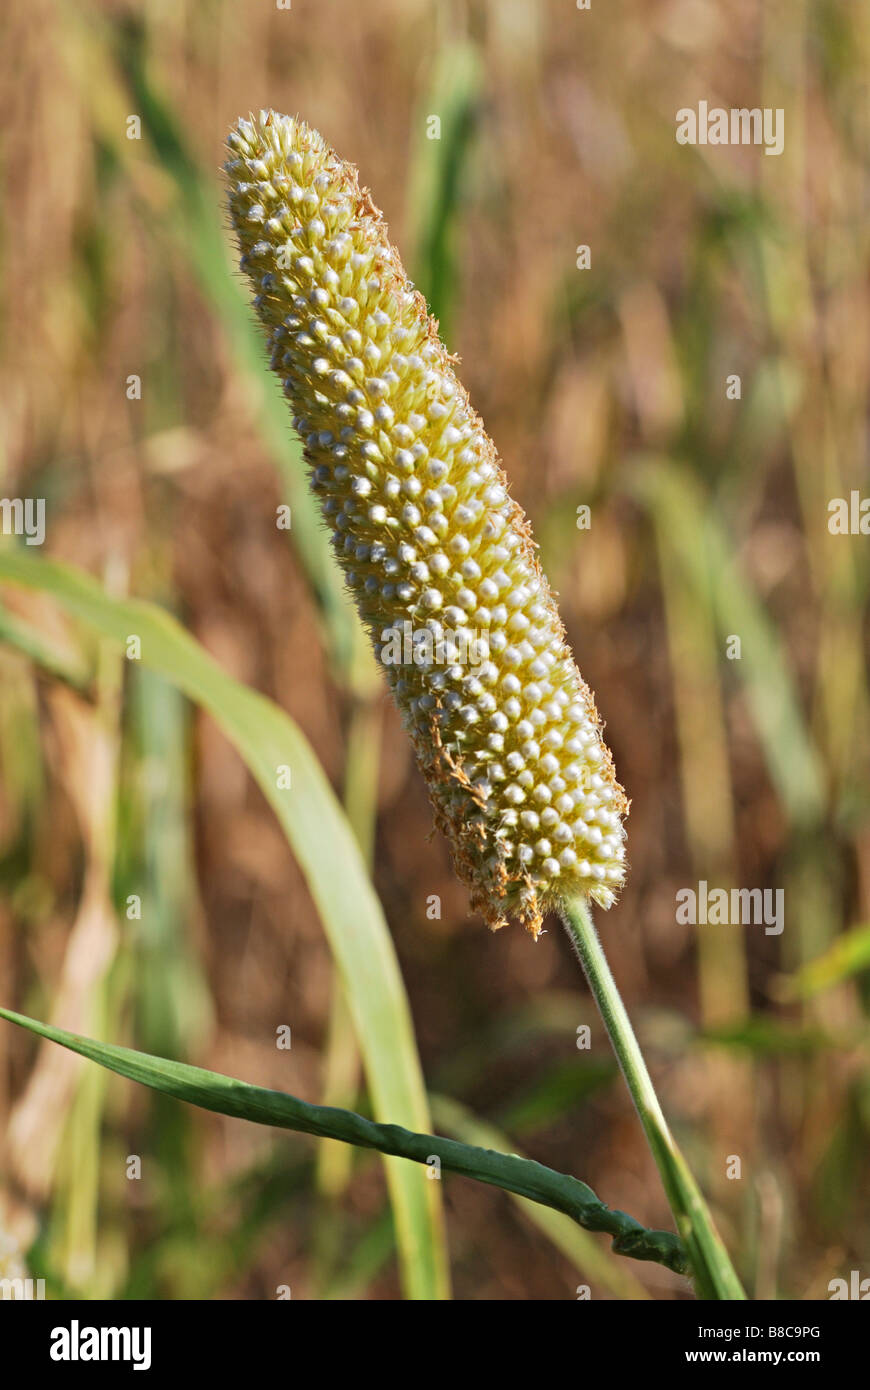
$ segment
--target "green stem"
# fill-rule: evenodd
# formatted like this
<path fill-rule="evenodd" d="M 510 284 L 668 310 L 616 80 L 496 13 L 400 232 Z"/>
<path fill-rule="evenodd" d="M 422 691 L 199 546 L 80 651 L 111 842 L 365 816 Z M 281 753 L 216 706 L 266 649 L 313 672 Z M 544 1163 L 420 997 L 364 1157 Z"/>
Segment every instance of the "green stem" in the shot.
<path fill-rule="evenodd" d="M 746 1297 L 699 1188 L 669 1130 L 641 1051 L 593 923 L 585 895 L 568 898 L 562 905 L 562 916 L 599 1009 L 656 1162 L 680 1234 L 688 1251 L 700 1295 L 707 1299 L 742 1300 Z"/>

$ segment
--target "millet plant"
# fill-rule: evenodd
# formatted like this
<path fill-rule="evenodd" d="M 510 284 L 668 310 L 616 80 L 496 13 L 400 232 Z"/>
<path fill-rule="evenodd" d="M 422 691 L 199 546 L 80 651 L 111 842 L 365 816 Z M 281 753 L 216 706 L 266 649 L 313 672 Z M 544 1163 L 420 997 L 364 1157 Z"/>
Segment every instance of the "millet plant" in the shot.
<path fill-rule="evenodd" d="M 422 661 L 384 667 L 428 787 L 437 824 L 450 840 L 456 871 L 470 889 L 471 902 L 493 929 L 515 916 L 536 937 L 548 908 L 560 913 L 582 963 L 646 1133 L 700 1286 L 717 1297 L 741 1297 L 739 1284 L 699 1191 L 666 1125 L 644 1061 L 589 915 L 589 899 L 609 908 L 623 882 L 626 797 L 616 778 L 593 699 L 576 666 L 522 508 L 511 497 L 499 458 L 457 377 L 421 294 L 410 283 L 378 209 L 356 174 L 306 123 L 270 111 L 240 122 L 229 138 L 230 211 L 258 314 L 267 332 L 272 367 L 280 376 L 345 579 L 378 654 L 396 625 L 428 629 L 436 641 L 467 628 L 487 634 L 488 659 L 477 668 Z"/>
<path fill-rule="evenodd" d="M 469 889 L 471 905 L 494 930 L 514 918 L 537 939 L 547 911 L 561 916 L 600 1010 L 666 1190 L 680 1236 L 648 1230 L 624 1213 L 609 1210 L 583 1183 L 532 1162 L 257 1089 L 212 1073 L 82 1038 L 2 1010 L 0 1014 L 136 1080 L 213 1110 L 372 1148 L 474 1177 L 568 1213 L 585 1228 L 609 1232 L 619 1253 L 657 1261 L 691 1278 L 703 1298 L 740 1299 L 745 1296 L 697 1185 L 672 1138 L 591 918 L 590 903 L 610 908 L 624 882 L 626 796 L 616 777 L 592 695 L 576 666 L 523 510 L 512 497 L 496 451 L 459 380 L 422 296 L 409 281 L 380 213 L 351 165 L 337 157 L 318 133 L 299 120 L 266 110 L 231 131 L 226 169 L 231 219 L 275 371 L 283 384 L 338 564 L 384 670 L 428 788 L 437 825 L 449 840 L 456 872 Z M 96 611 L 87 593 L 67 585 L 69 606 L 81 616 Z M 414 633 L 410 659 L 389 660 L 398 632 Z M 477 662 L 459 659 L 472 649 L 483 653 Z"/>

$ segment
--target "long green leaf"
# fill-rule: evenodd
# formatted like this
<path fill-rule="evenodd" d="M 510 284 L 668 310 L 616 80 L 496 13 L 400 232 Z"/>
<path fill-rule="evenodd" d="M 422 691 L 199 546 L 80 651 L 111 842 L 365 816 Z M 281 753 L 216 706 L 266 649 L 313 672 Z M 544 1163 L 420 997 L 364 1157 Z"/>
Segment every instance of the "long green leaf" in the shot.
<path fill-rule="evenodd" d="M 808 962 L 792 976 L 785 976 L 779 983 L 779 993 L 783 999 L 805 999 L 810 998 L 862 972 L 870 970 L 870 925 L 865 924 L 849 931 L 836 938 L 832 946 L 820 956 Z"/>
<path fill-rule="evenodd" d="M 413 278 L 426 297 L 430 311 L 439 321 L 442 339 L 451 341 L 454 304 L 459 284 L 456 243 L 462 216 L 467 212 L 467 199 L 463 195 L 464 175 L 481 95 L 483 70 L 474 43 L 465 39 L 447 43 L 436 55 L 427 89 L 415 115 L 416 136 L 409 183 L 408 212 L 411 234 Z M 438 138 L 431 138 L 430 120 L 435 116 L 440 123 Z"/>
<path fill-rule="evenodd" d="M 534 1161 L 427 1134 L 413 1133 L 395 1124 L 378 1124 L 354 1112 L 306 1103 L 289 1094 L 258 1087 L 224 1075 L 125 1048 L 97 1042 L 1 1008 L 0 1017 L 67 1048 L 120 1075 L 207 1110 L 323 1138 L 332 1138 L 428 1166 L 427 1174 L 415 1174 L 416 1181 L 426 1183 L 438 1158 L 441 1169 L 493 1185 L 569 1215 L 585 1229 L 611 1234 L 615 1252 L 634 1258 L 660 1263 L 680 1274 L 688 1273 L 684 1250 L 674 1233 L 649 1230 L 623 1212 L 609 1210 L 588 1186 L 572 1176 L 561 1174 Z"/>
<path fill-rule="evenodd" d="M 526 1197 L 514 1195 L 517 1207 L 585 1277 L 599 1284 L 618 1299 L 636 1301 L 647 1300 L 651 1296 L 627 1267 L 609 1257 L 587 1231 L 581 1228 L 565 1214 Z M 507 1139 L 497 1128 L 448 1097 L 430 1095 L 433 1118 L 438 1128 L 467 1144 L 503 1151 L 508 1145 Z"/>
<path fill-rule="evenodd" d="M 269 700 L 232 679 L 167 612 L 150 603 L 108 597 L 90 576 L 58 562 L 31 556 L 22 549 L 1 548 L 0 581 L 28 586 L 51 594 L 71 614 L 123 649 L 133 634 L 141 640 L 141 660 L 209 712 L 238 751 L 276 813 L 304 873 L 340 972 L 359 1041 L 375 1114 L 419 1130 L 429 1127 L 429 1114 L 406 994 L 390 934 L 349 825 L 310 746 L 290 717 Z M 386 1162 L 406 1290 L 412 1297 L 430 1299 L 447 1296 L 448 1281 L 441 1211 L 437 1186 L 393 1159 Z M 281 768 L 290 768 L 290 788 L 283 789 Z"/>
<path fill-rule="evenodd" d="M 362 665 L 361 679 L 369 681 L 372 662 L 332 555 L 315 499 L 308 487 L 300 442 L 292 432 L 287 404 L 276 384 L 264 370 L 265 345 L 246 294 L 232 269 L 220 216 L 225 194 L 214 179 L 206 175 L 188 144 L 182 120 L 150 77 L 143 27 L 126 25 L 117 28 L 113 47 L 155 157 L 175 187 L 176 199 L 169 210 L 162 209 L 160 230 L 169 229 L 183 251 L 217 322 L 222 326 L 235 367 L 247 383 L 261 436 L 277 467 L 286 499 L 292 507 L 294 545 L 321 610 L 329 651 L 342 678 L 353 680 Z"/>
<path fill-rule="evenodd" d="M 792 675 L 776 627 L 740 567 L 722 521 L 704 497 L 693 476 L 670 460 L 657 458 L 641 461 L 630 481 L 631 491 L 658 517 L 660 535 L 671 546 L 686 579 L 701 600 L 710 604 L 723 642 L 731 633 L 741 636 L 741 660 L 733 662 L 736 677 L 743 684 L 772 780 L 795 825 L 816 825 L 824 813 L 824 789 L 818 754 L 810 739 Z"/>

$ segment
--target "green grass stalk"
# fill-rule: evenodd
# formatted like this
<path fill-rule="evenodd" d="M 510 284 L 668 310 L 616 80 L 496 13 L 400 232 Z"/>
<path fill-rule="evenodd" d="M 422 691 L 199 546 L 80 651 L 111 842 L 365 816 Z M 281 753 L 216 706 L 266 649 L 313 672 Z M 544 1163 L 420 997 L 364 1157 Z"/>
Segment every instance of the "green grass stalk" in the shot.
<path fill-rule="evenodd" d="M 590 915 L 587 898 L 579 894 L 563 901 L 562 917 L 602 1017 L 664 1185 L 665 1191 L 692 1265 L 698 1294 L 707 1299 L 742 1300 L 746 1297 L 699 1188 L 669 1130 L 644 1059 Z"/>

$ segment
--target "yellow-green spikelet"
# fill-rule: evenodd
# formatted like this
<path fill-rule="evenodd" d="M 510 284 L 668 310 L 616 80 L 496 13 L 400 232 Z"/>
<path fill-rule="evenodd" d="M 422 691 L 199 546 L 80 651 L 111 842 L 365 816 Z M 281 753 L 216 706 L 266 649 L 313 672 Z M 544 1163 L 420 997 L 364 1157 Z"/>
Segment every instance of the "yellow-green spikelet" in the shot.
<path fill-rule="evenodd" d="M 537 936 L 544 911 L 570 892 L 585 892 L 607 908 L 623 880 L 625 796 L 614 775 L 594 701 L 575 664 L 524 513 L 511 496 L 496 452 L 453 369 L 420 293 L 409 282 L 383 220 L 352 165 L 339 159 L 316 131 L 299 121 L 270 111 L 240 122 L 229 138 L 230 210 L 258 313 L 268 331 L 272 366 L 284 383 L 340 565 L 380 657 L 393 631 L 475 633 L 488 637 L 488 659 L 479 662 L 383 665 L 433 799 L 436 823 L 451 841 L 456 869 L 471 891 L 472 904 L 494 928 L 514 914 Z"/>

